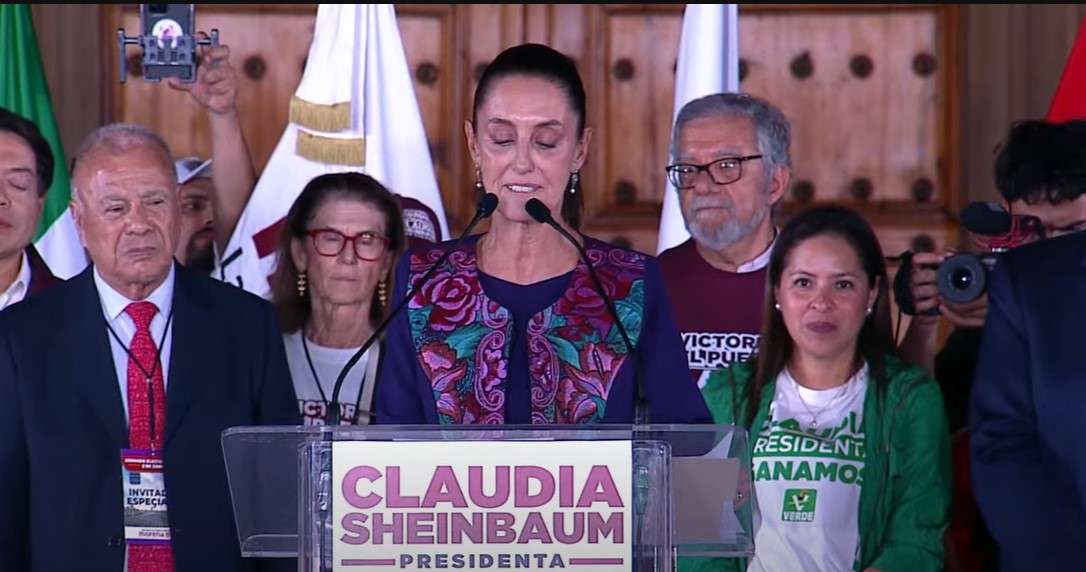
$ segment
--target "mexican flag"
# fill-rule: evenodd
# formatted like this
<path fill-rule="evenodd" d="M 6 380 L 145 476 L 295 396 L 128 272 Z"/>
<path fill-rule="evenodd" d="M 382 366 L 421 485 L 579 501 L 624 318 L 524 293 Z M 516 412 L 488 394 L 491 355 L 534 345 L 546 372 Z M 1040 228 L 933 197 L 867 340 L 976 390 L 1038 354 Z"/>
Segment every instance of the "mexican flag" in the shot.
<path fill-rule="evenodd" d="M 56 277 L 67 279 L 84 269 L 88 262 L 68 208 L 70 192 L 69 174 L 45 78 L 29 5 L 25 4 L 2 4 L 0 8 L 0 106 L 33 121 L 49 143 L 55 159 L 55 170 L 52 185 L 48 192 L 33 243 Z"/>

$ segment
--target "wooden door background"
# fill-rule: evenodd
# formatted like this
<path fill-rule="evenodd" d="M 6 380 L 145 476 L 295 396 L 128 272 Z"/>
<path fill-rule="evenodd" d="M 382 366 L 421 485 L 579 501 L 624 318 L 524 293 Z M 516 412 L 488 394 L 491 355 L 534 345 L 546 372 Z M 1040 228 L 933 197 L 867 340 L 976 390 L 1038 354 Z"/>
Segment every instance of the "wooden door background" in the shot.
<path fill-rule="evenodd" d="M 956 241 L 954 214 L 963 202 L 958 185 L 958 50 L 959 8 L 952 6 L 758 5 L 740 8 L 741 89 L 776 103 L 793 122 L 794 182 L 784 204 L 784 215 L 811 204 L 841 203 L 858 207 L 873 221 L 888 254 L 910 247 L 940 248 Z M 472 172 L 463 137 L 463 121 L 469 116 L 474 86 L 483 66 L 502 49 L 523 42 L 545 42 L 575 59 L 588 90 L 589 122 L 597 131 L 583 175 L 586 205 L 585 232 L 654 254 L 673 110 L 674 77 L 683 5 L 603 5 L 398 5 L 398 20 L 451 229 L 460 230 L 473 212 Z M 240 96 L 243 126 L 259 170 L 276 144 L 286 122 L 287 103 L 298 83 L 312 35 L 315 7 L 296 5 L 197 5 L 197 28 L 218 29 L 242 78 Z M 113 119 L 143 123 L 163 134 L 178 155 L 209 154 L 210 138 L 207 121 L 186 94 L 131 77 L 124 86 L 116 82 L 116 47 L 107 42 L 102 47 L 109 87 L 106 105 Z M 104 7 L 103 32 L 139 28 L 135 6 Z M 130 49 L 129 62 L 138 64 L 136 50 Z"/>

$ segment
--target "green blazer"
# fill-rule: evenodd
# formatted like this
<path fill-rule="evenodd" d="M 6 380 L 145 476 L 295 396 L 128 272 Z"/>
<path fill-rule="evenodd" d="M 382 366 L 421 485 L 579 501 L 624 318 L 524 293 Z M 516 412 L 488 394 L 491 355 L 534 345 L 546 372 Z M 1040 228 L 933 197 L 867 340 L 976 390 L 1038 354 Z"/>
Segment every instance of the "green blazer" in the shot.
<path fill-rule="evenodd" d="M 860 559 L 853 566 L 858 572 L 871 567 L 887 572 L 942 571 L 944 558 L 943 535 L 949 519 L 951 489 L 949 435 L 939 387 L 922 369 L 906 365 L 892 356 L 886 356 L 887 384 L 881 390 L 872 378 L 865 397 L 863 422 L 867 443 L 859 506 Z M 716 423 L 746 426 L 746 389 L 755 371 L 750 362 L 715 371 L 708 379 L 703 394 Z M 746 570 L 746 559 L 679 558 L 679 569 L 683 572 L 718 570 Z M 760 406 L 750 427 L 762 428 L 775 392 L 775 381 L 762 388 Z M 749 441 L 751 448 L 756 440 L 753 434 Z"/>

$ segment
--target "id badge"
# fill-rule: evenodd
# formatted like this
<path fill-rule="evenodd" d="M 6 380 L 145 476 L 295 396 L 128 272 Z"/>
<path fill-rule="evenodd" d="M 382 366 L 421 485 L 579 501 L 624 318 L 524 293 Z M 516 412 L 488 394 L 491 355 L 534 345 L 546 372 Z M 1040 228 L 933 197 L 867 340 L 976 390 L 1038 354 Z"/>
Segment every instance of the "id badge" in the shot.
<path fill-rule="evenodd" d="M 122 464 L 125 538 L 127 543 L 146 544 L 168 544 L 170 540 L 170 532 L 167 513 L 167 500 L 164 482 L 162 452 L 158 450 L 136 449 L 124 449 L 121 453 Z"/>

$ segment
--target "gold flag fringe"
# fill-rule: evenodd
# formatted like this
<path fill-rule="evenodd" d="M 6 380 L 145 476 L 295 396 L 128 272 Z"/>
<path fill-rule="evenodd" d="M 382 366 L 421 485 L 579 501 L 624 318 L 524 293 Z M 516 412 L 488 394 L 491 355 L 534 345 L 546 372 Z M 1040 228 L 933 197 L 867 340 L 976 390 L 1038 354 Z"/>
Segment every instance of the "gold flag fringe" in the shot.
<path fill-rule="evenodd" d="M 335 138 L 322 136 L 299 130 L 296 145 L 296 154 L 305 158 L 322 163 L 365 167 L 365 138 Z"/>
<path fill-rule="evenodd" d="M 351 105 L 350 101 L 337 103 L 329 105 L 313 103 L 302 99 L 296 96 L 292 96 L 289 106 L 289 121 L 313 130 L 329 132 L 341 131 L 350 128 L 350 119 Z"/>

